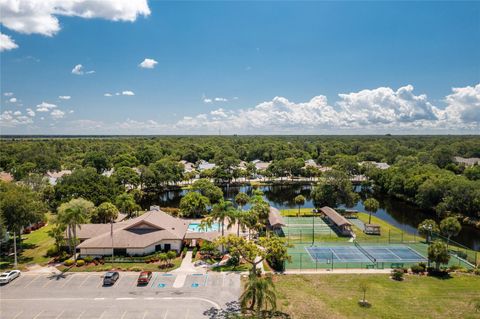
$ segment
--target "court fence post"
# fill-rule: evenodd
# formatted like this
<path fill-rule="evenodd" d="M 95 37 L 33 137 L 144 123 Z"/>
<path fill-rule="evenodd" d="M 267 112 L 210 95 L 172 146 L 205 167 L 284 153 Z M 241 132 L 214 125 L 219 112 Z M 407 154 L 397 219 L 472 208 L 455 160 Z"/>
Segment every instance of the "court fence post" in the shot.
<path fill-rule="evenodd" d="M 302 258 L 303 254 L 301 252 L 300 254 L 300 273 L 302 270 Z"/>
<path fill-rule="evenodd" d="M 391 229 L 389 229 L 388 232 L 388 239 L 389 245 L 391 242 L 391 237 L 390 239 L 391 233 Z"/>

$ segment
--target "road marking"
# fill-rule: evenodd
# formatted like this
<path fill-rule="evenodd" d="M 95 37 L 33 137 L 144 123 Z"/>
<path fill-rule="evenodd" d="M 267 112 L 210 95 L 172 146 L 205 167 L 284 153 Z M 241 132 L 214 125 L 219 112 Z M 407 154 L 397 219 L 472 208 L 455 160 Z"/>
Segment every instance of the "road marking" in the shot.
<path fill-rule="evenodd" d="M 68 283 L 72 280 L 73 277 L 75 277 L 75 275 L 70 275 L 65 281 L 61 287 L 62 288 L 64 288 L 67 284 Z"/>
<path fill-rule="evenodd" d="M 19 317 L 23 312 L 23 310 L 22 310 L 12 319 L 15 319 Z"/>
<path fill-rule="evenodd" d="M 98 298 L 94 298 L 94 300 L 105 300 L 105 298 L 101 297 L 96 297 Z"/>
<path fill-rule="evenodd" d="M 60 318 L 61 316 L 65 311 L 64 309 L 57 317 L 56 315 L 56 319 Z"/>
<path fill-rule="evenodd" d="M 152 282 L 151 287 L 153 287 L 158 276 L 158 273 L 155 273 L 155 277 L 153 281 Z"/>
<path fill-rule="evenodd" d="M 115 298 L 115 300 L 133 300 L 137 298 L 127 297 L 121 297 L 119 298 Z"/>
<path fill-rule="evenodd" d="M 39 317 L 45 310 L 43 310 L 37 314 L 33 319 L 35 319 Z"/>
<path fill-rule="evenodd" d="M 105 313 L 105 311 L 103 311 L 99 318 L 99 319 L 103 318 L 103 317 Z"/>
<path fill-rule="evenodd" d="M 187 308 L 186 315 L 185 314 L 185 319 L 187 319 L 190 311 L 190 308 Z"/>
<path fill-rule="evenodd" d="M 225 279 L 226 275 L 224 274 L 222 274 L 222 287 L 225 287 Z"/>
<path fill-rule="evenodd" d="M 143 315 L 142 319 L 145 319 L 148 312 L 146 310 Z"/>
<path fill-rule="evenodd" d="M 204 286 L 206 287 L 207 286 L 208 274 L 206 274 L 205 277 Z"/>
<path fill-rule="evenodd" d="M 78 319 L 80 319 L 85 312 L 85 310 L 81 312 L 77 318 Z"/>
<path fill-rule="evenodd" d="M 118 280 L 115 282 L 114 286 L 118 286 L 120 282 L 125 276 L 119 276 Z"/>
<path fill-rule="evenodd" d="M 167 318 L 168 310 L 168 308 L 165 313 L 164 318 L 165 319 Z"/>
<path fill-rule="evenodd" d="M 154 298 L 152 297 L 148 297 L 144 298 L 144 300 L 154 300 Z"/>
<path fill-rule="evenodd" d="M 121 319 L 125 319 L 124 318 L 127 313 L 127 311 L 124 311 L 124 312 L 121 317 Z"/>
<path fill-rule="evenodd" d="M 55 280 L 59 280 L 57 279 L 51 278 L 47 278 L 47 282 L 41 287 L 44 288 L 49 284 L 53 282 Z"/>
<path fill-rule="evenodd" d="M 26 284 L 24 288 L 27 288 L 30 284 L 42 276 L 36 276 L 38 277 L 33 277 L 35 278 L 28 283 L 27 282 L 27 286 Z"/>
<path fill-rule="evenodd" d="M 82 287 L 85 282 L 87 281 L 90 276 L 91 275 L 87 275 L 83 282 L 81 283 L 79 287 Z"/>

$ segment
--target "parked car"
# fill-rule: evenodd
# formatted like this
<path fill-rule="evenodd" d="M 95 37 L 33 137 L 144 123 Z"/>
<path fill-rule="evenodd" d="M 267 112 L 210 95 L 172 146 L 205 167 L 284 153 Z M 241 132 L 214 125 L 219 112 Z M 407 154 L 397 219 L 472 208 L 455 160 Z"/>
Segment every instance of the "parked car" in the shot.
<path fill-rule="evenodd" d="M 103 284 L 105 286 L 112 285 L 117 281 L 119 277 L 119 273 L 117 272 L 108 272 L 104 275 Z"/>
<path fill-rule="evenodd" d="M 150 271 L 142 271 L 139 276 L 137 282 L 138 285 L 144 285 L 148 284 L 152 276 L 152 272 Z"/>
<path fill-rule="evenodd" d="M 21 272 L 18 270 L 10 270 L 12 271 L 7 271 L 1 274 L 0 277 L 0 284 L 6 284 L 10 282 L 16 278 L 20 276 Z"/>

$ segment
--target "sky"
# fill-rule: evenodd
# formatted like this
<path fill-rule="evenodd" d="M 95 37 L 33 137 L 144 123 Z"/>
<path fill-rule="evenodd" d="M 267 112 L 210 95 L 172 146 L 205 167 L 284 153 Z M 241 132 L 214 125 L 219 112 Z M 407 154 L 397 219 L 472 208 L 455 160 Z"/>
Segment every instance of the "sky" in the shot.
<path fill-rule="evenodd" d="M 1 69 L 0 134 L 322 134 L 480 134 L 480 2 L 356 1 L 352 2 L 216 1 L 76 0 L 0 0 L 0 33 Z"/>

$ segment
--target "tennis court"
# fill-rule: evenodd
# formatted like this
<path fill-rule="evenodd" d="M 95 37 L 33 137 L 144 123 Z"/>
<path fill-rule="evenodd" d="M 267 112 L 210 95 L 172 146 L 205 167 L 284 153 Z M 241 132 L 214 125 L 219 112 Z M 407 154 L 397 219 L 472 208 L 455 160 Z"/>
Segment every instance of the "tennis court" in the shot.
<path fill-rule="evenodd" d="M 333 246 L 309 247 L 305 247 L 305 248 L 314 262 L 321 262 L 328 263 L 332 261 L 337 262 L 389 262 L 408 263 L 425 262 L 428 260 L 410 247 L 403 245 L 370 246 L 366 245 L 358 246 L 354 245 L 350 246 L 339 246 L 331 245 Z"/>

